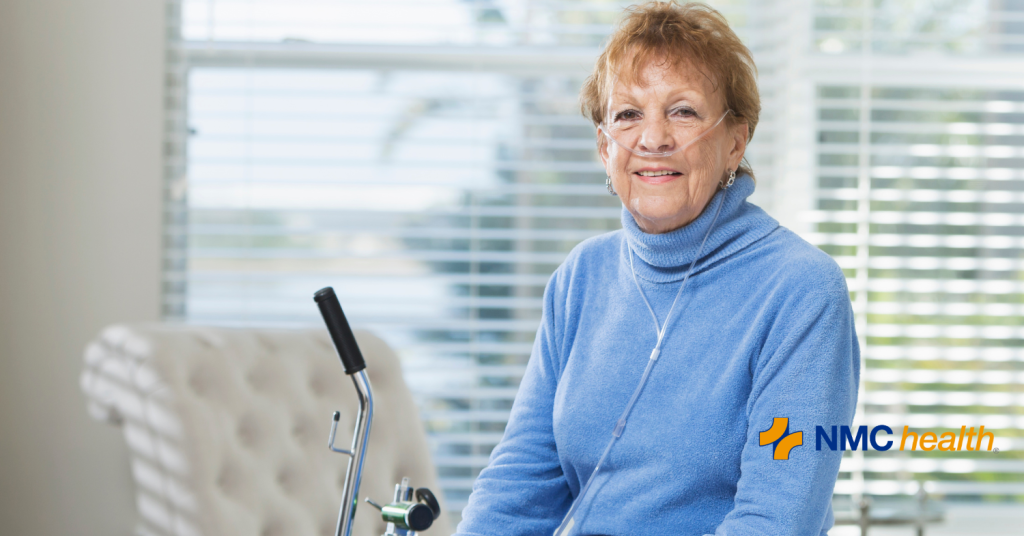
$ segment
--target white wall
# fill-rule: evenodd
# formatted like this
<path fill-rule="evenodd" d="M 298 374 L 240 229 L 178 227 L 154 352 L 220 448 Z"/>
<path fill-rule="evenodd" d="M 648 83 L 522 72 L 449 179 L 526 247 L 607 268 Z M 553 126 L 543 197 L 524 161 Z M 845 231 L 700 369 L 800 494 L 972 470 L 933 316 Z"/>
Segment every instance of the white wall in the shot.
<path fill-rule="evenodd" d="M 78 385 L 82 348 L 105 324 L 155 319 L 159 316 L 163 3 L 155 0 L 1 0 L 0 5 L 0 533 L 31 535 L 130 535 L 135 513 L 125 450 L 117 430 L 88 419 Z"/>

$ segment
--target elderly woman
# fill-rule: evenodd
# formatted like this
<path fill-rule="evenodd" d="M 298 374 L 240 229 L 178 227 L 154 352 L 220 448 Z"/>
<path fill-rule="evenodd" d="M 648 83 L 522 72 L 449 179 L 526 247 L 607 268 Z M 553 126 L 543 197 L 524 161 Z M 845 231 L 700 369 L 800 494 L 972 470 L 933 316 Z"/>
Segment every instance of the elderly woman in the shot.
<path fill-rule="evenodd" d="M 746 200 L 755 184 L 742 156 L 757 123 L 760 106 L 751 56 L 718 12 L 700 4 L 648 3 L 630 10 L 609 41 L 581 95 L 583 113 L 598 126 L 598 151 L 608 176 L 608 188 L 622 200 L 622 230 L 588 240 L 576 247 L 545 288 L 541 326 L 505 434 L 477 480 L 458 534 L 548 535 L 553 534 L 824 535 L 832 524 L 831 497 L 842 453 L 815 449 L 814 427 L 850 424 L 855 409 L 860 356 L 845 277 L 834 261 Z"/>

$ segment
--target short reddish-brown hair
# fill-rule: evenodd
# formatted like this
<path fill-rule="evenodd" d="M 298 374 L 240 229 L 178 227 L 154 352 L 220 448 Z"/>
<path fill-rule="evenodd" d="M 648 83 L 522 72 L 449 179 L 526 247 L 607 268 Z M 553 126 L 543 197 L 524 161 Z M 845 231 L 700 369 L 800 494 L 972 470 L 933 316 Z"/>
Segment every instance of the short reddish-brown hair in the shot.
<path fill-rule="evenodd" d="M 759 118 L 760 100 L 756 79 L 756 70 L 751 53 L 730 28 L 725 18 L 717 11 L 702 3 L 677 4 L 674 0 L 670 2 L 649 2 L 628 7 L 597 61 L 594 72 L 587 78 L 580 92 L 581 112 L 598 126 L 603 120 L 612 77 L 642 84 L 640 73 L 651 61 L 693 65 L 709 78 L 715 91 L 722 90 L 726 108 L 734 112 L 727 119 L 731 124 L 744 123 L 748 124 L 748 142 L 752 137 Z M 754 175 L 745 159 L 736 172 Z M 622 64 L 631 57 L 630 66 Z"/>

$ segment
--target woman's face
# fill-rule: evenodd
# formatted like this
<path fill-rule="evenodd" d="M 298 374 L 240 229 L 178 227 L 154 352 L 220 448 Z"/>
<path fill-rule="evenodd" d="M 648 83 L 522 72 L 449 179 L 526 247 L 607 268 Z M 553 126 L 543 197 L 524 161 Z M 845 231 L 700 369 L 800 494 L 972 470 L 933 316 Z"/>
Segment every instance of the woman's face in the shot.
<path fill-rule="evenodd" d="M 616 192 L 641 229 L 648 233 L 663 233 L 680 228 L 698 217 L 717 190 L 719 182 L 740 165 L 746 145 L 747 127 L 745 123 L 731 124 L 727 119 L 714 126 L 727 111 L 721 93 L 715 91 L 707 77 L 689 63 L 651 62 L 641 72 L 640 83 L 617 82 L 611 91 L 604 127 L 620 143 L 614 143 L 605 138 L 605 132 L 598 131 L 599 154 Z M 673 153 L 668 156 L 639 156 L 634 153 Z M 702 133 L 706 133 L 690 146 L 685 144 Z"/>

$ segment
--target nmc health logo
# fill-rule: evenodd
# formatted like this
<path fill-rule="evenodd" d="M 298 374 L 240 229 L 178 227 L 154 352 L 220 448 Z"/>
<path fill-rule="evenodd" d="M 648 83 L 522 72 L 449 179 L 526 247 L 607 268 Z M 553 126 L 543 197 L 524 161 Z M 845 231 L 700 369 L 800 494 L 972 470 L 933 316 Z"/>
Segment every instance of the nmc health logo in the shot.
<path fill-rule="evenodd" d="M 878 425 L 870 429 L 862 425 L 854 429 L 847 425 L 837 426 L 833 425 L 828 427 L 815 426 L 815 450 L 820 451 L 826 449 L 831 451 L 862 450 L 870 450 L 883 451 L 891 450 L 898 439 L 898 450 L 920 450 L 959 451 L 978 451 L 985 450 L 998 452 L 999 448 L 994 448 L 995 438 L 992 431 L 985 431 L 985 426 L 980 426 L 976 433 L 974 427 L 961 426 L 959 433 L 952 431 L 935 431 L 911 432 L 908 426 L 904 426 L 902 435 L 895 435 L 892 429 L 885 425 Z M 775 417 L 770 428 L 759 433 L 759 444 L 763 446 L 772 445 L 774 460 L 788 460 L 790 452 L 794 447 L 803 445 L 803 431 L 790 432 L 788 418 Z"/>
<path fill-rule="evenodd" d="M 771 444 L 773 447 L 773 458 L 776 460 L 788 460 L 790 451 L 795 447 L 803 444 L 803 432 L 801 431 L 790 433 L 788 427 L 788 418 L 775 417 L 773 421 L 772 427 L 765 431 L 759 433 L 759 444 L 763 446 Z"/>

